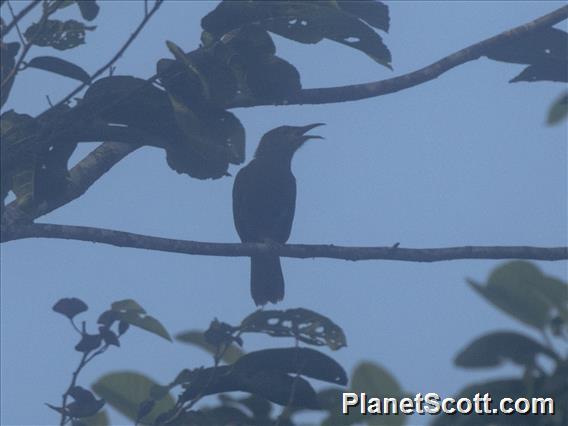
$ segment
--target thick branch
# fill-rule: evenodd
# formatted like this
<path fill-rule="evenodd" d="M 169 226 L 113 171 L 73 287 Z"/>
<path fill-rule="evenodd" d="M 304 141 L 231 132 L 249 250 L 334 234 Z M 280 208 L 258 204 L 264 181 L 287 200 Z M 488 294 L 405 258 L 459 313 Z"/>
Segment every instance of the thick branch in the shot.
<path fill-rule="evenodd" d="M 550 248 L 519 246 L 474 246 L 424 249 L 401 248 L 396 245 L 391 247 L 351 247 L 328 245 L 308 245 L 298 244 L 290 245 L 220 243 L 215 243 L 170 239 L 99 228 L 49 224 L 32 224 L 2 229 L 2 242 L 28 238 L 51 238 L 95 242 L 117 246 L 195 255 L 234 257 L 246 257 L 257 254 L 275 253 L 283 257 L 300 258 L 328 258 L 348 260 L 391 260 L 421 262 L 429 262 L 466 259 L 503 259 L 568 260 L 568 247 L 556 247 Z"/>
<path fill-rule="evenodd" d="M 4 225 L 11 225 L 20 222 L 29 222 L 54 210 L 74 200 L 84 194 L 96 181 L 110 170 L 113 166 L 139 147 L 137 145 L 115 142 L 105 142 L 91 152 L 75 166 L 70 170 L 68 184 L 64 193 L 60 196 L 38 205 L 28 208 L 25 212 L 21 210 L 15 200 L 7 206 L 3 215 L 2 221 Z"/>
<path fill-rule="evenodd" d="M 410 73 L 389 79 L 361 84 L 327 88 L 304 89 L 282 101 L 278 102 L 277 105 L 324 104 L 359 100 L 397 92 L 435 79 L 453 68 L 468 62 L 479 59 L 487 50 L 500 44 L 510 42 L 523 36 L 554 25 L 568 18 L 568 6 L 564 6 L 550 13 L 528 23 L 506 31 L 495 36 L 464 48 L 426 67 Z M 226 107 L 232 108 L 268 105 L 274 105 L 274 102 L 266 102 L 249 99 L 244 99 L 232 103 Z"/>

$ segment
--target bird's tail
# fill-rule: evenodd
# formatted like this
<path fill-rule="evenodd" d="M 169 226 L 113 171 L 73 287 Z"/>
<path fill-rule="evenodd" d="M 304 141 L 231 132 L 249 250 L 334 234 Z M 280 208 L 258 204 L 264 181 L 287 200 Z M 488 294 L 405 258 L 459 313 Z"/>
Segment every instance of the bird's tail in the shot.
<path fill-rule="evenodd" d="M 264 305 L 269 302 L 276 303 L 284 298 L 284 280 L 279 257 L 270 255 L 259 256 L 251 257 L 251 295 L 256 305 Z"/>

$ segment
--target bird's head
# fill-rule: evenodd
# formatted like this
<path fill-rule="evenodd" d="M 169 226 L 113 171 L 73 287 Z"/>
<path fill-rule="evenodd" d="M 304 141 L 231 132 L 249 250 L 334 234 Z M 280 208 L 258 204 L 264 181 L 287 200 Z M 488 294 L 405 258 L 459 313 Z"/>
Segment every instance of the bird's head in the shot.
<path fill-rule="evenodd" d="M 261 140 L 255 154 L 255 158 L 271 156 L 275 156 L 282 159 L 287 158 L 291 159 L 294 153 L 309 139 L 324 139 L 320 136 L 306 134 L 307 132 L 316 127 L 323 125 L 325 123 L 316 123 L 303 126 L 281 126 L 271 130 L 264 135 Z"/>

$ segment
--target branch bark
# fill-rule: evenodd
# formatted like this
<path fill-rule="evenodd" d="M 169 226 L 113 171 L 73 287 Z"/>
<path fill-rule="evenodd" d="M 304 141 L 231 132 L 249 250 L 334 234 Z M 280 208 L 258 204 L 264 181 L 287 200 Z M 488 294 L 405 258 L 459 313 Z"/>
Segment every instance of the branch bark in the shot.
<path fill-rule="evenodd" d="M 91 152 L 69 171 L 69 183 L 64 193 L 58 197 L 27 209 L 25 211 L 21 209 L 15 201 L 6 206 L 2 219 L 2 223 L 4 227 L 14 226 L 18 223 L 25 222 L 30 222 L 78 198 L 82 195 L 100 178 L 110 170 L 113 166 L 139 147 L 139 146 L 131 144 L 116 142 L 105 142 Z"/>
<path fill-rule="evenodd" d="M 304 89 L 284 100 L 277 103 L 246 99 L 240 100 L 227 105 L 228 108 L 249 107 L 268 105 L 289 105 L 322 104 L 352 101 L 375 97 L 400 91 L 435 79 L 444 73 L 460 65 L 480 58 L 490 48 L 502 43 L 506 43 L 542 29 L 556 24 L 568 18 L 568 6 L 564 6 L 550 13 L 525 24 L 503 32 L 495 36 L 469 46 L 416 71 L 389 79 L 361 84 L 327 88 Z"/>
<path fill-rule="evenodd" d="M 523 259 L 555 261 L 568 259 L 568 247 L 553 247 L 549 248 L 524 246 L 473 246 L 417 249 L 413 248 L 402 248 L 397 245 L 390 247 L 352 247 L 329 245 L 314 245 L 296 244 L 282 245 L 259 243 L 215 243 L 163 238 L 101 228 L 48 224 L 31 224 L 2 229 L 1 242 L 30 238 L 50 238 L 94 242 L 117 246 L 193 255 L 233 257 L 247 257 L 260 254 L 277 254 L 283 257 L 298 258 L 329 258 L 355 261 L 360 260 L 390 260 L 420 262 L 429 262 L 471 259 Z"/>

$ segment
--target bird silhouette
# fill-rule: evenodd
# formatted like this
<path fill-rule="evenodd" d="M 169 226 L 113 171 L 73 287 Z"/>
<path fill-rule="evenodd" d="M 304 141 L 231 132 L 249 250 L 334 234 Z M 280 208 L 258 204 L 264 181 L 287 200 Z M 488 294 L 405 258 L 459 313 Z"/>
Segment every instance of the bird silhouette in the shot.
<path fill-rule="evenodd" d="M 237 173 L 233 188 L 233 216 L 236 229 L 242 242 L 285 243 L 289 238 L 295 213 L 296 195 L 296 181 L 291 169 L 291 161 L 296 151 L 309 139 L 324 139 L 320 136 L 306 135 L 308 131 L 324 123 L 317 123 L 304 126 L 281 126 L 267 132 L 262 138 L 252 160 Z M 256 305 L 264 305 L 269 302 L 276 303 L 284 298 L 284 281 L 279 256 L 270 254 L 251 256 L 251 295 Z"/>

